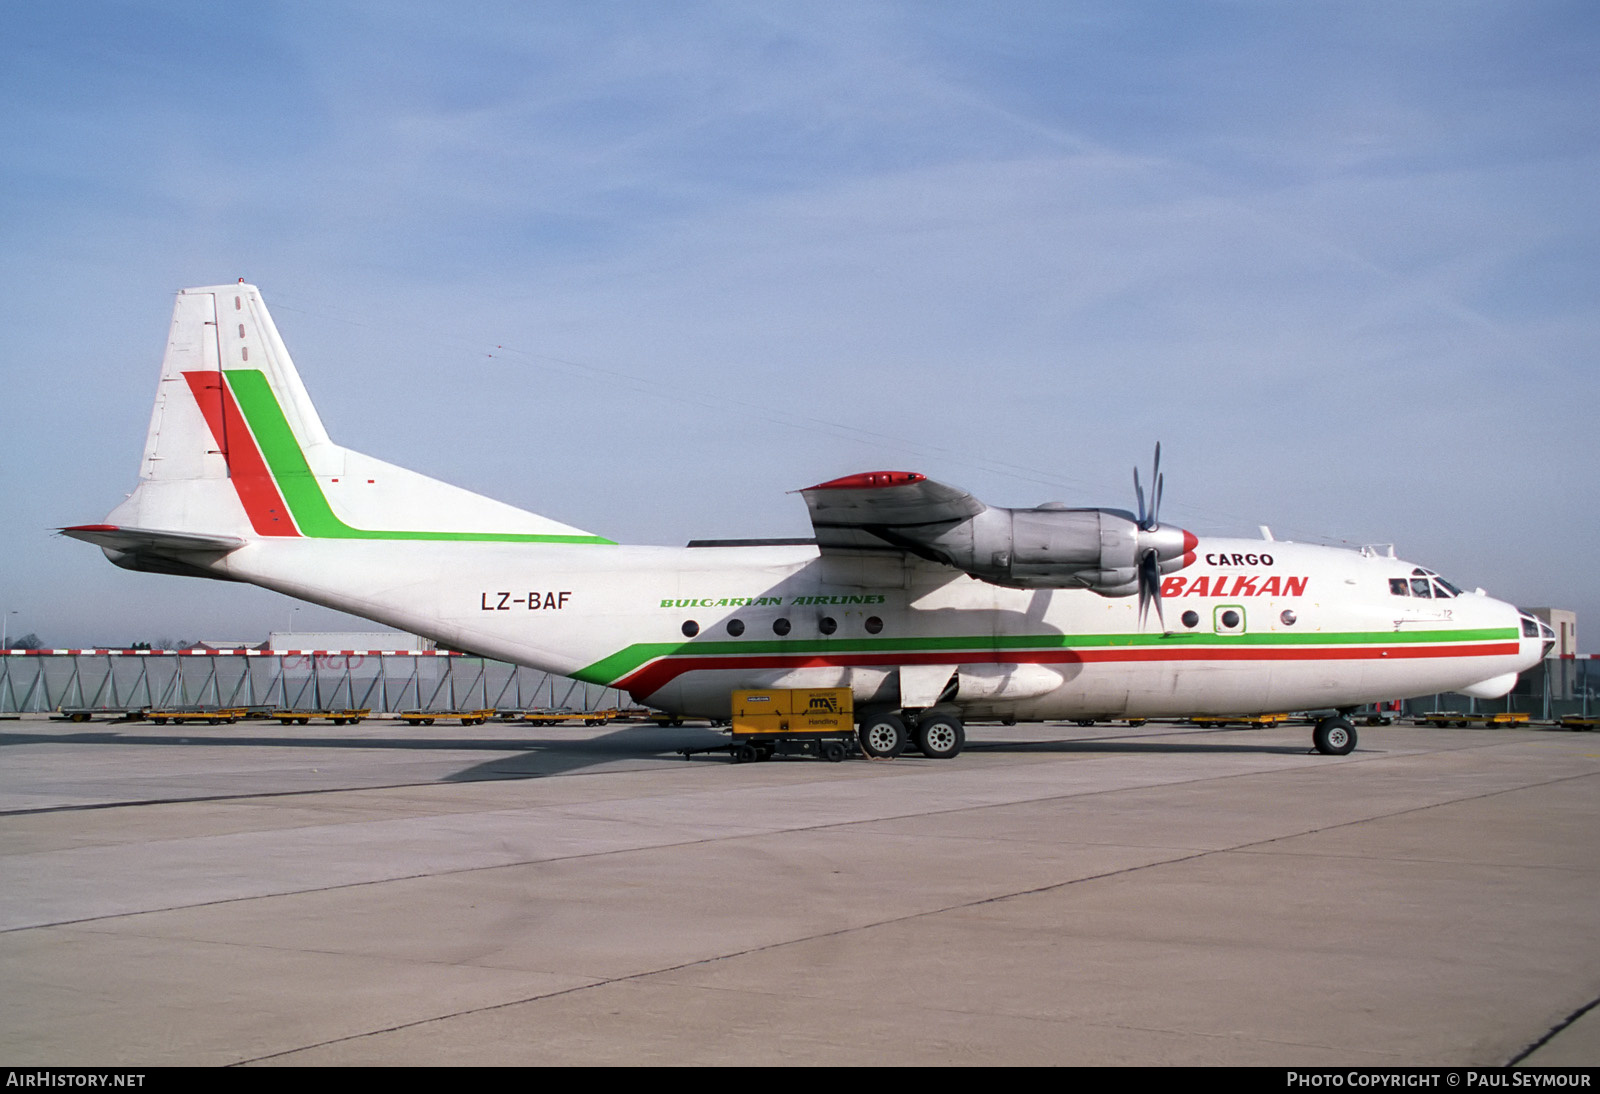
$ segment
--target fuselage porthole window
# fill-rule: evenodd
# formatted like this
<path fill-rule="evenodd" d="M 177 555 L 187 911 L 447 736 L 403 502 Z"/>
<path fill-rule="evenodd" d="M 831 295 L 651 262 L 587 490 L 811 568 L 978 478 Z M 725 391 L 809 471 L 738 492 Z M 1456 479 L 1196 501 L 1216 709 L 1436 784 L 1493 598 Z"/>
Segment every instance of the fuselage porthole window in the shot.
<path fill-rule="evenodd" d="M 726 629 L 731 636 L 737 637 L 742 635 L 745 629 L 745 625 L 743 621 L 737 618 L 727 620 Z"/>
<path fill-rule="evenodd" d="M 772 626 L 774 633 L 780 636 L 785 636 L 789 634 L 791 629 L 791 622 L 786 618 L 781 617 L 774 620 Z"/>

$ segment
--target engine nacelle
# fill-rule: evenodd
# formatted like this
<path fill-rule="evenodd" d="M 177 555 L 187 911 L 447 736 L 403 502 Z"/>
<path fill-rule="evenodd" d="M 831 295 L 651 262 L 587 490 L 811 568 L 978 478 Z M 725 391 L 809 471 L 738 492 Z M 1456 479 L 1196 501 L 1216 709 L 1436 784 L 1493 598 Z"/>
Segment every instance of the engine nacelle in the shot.
<path fill-rule="evenodd" d="M 1151 596 L 1159 597 L 1158 576 L 1189 564 L 1198 539 L 1182 529 L 1160 527 L 1153 512 L 1145 519 L 1141 492 L 1141 517 L 1123 510 L 1068 507 L 1058 502 L 1021 510 L 988 506 L 965 491 L 929 480 L 919 473 L 868 472 L 836 479 L 803 490 L 820 547 L 826 550 L 873 550 L 888 545 L 999 585 L 1023 589 L 1086 588 L 1106 596 L 1137 596 L 1143 586 Z"/>
<path fill-rule="evenodd" d="M 1186 551 L 1193 546 L 1193 537 L 1181 529 L 1142 530 L 1130 512 L 1106 509 L 1073 509 L 1047 506 L 1033 509 L 989 508 L 943 531 L 899 529 L 901 535 L 917 544 L 924 554 L 994 584 L 1017 588 L 1086 588 L 1107 596 L 1133 596 L 1138 590 L 1137 568 L 1140 555 L 1154 547 L 1163 573 L 1182 568 Z"/>

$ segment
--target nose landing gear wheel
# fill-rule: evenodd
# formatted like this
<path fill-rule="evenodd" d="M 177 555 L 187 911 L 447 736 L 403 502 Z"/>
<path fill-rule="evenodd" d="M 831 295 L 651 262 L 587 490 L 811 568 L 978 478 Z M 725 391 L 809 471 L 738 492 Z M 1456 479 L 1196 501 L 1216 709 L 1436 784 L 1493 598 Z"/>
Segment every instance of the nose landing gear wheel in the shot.
<path fill-rule="evenodd" d="M 1331 717 L 1320 720 L 1314 729 L 1313 742 L 1317 751 L 1326 755 L 1346 755 L 1356 747 L 1357 735 L 1354 725 L 1346 719 L 1339 717 Z"/>
<path fill-rule="evenodd" d="M 951 759 L 959 754 L 964 744 L 964 729 L 959 719 L 949 715 L 935 715 L 921 720 L 917 728 L 916 737 L 918 748 L 928 759 Z"/>

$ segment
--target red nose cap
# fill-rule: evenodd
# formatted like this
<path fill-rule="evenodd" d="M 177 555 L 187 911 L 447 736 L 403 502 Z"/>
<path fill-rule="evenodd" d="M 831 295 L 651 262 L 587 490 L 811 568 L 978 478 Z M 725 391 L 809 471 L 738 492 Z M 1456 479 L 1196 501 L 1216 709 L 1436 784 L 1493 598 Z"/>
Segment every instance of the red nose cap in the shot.
<path fill-rule="evenodd" d="M 880 471 L 854 474 L 806 488 L 812 490 L 837 489 L 861 489 L 900 486 L 925 481 L 925 476 L 919 473 L 891 471 Z"/>

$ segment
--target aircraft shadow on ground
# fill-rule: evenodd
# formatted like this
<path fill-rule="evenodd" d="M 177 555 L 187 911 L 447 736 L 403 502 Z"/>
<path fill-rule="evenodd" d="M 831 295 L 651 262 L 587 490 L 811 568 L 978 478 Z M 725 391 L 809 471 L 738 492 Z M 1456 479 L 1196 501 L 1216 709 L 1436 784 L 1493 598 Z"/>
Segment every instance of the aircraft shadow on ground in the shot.
<path fill-rule="evenodd" d="M 196 747 L 229 747 L 374 750 L 479 751 L 513 753 L 439 777 L 440 782 L 466 782 L 502 778 L 531 778 L 560 774 L 618 760 L 659 758 L 676 754 L 678 750 L 704 748 L 724 743 L 727 737 L 714 731 L 692 727 L 659 728 L 646 726 L 623 727 L 600 736 L 516 738 L 377 736 L 372 737 L 238 734 L 215 731 L 167 735 L 105 731 L 90 731 L 62 734 L 0 733 L 0 747 L 26 745 L 112 745 Z"/>
<path fill-rule="evenodd" d="M 1309 741 L 1302 745 L 1256 744 L 1229 744 L 1213 742 L 1135 741 L 1122 738 L 1106 738 L 1093 740 L 1071 740 L 1012 742 L 968 742 L 965 747 L 968 752 L 1033 753 L 1174 754 L 1208 753 L 1289 754 L 1302 754 L 1313 751 Z"/>
<path fill-rule="evenodd" d="M 966 752 L 990 754 L 1023 753 L 1068 755 L 1089 753 L 1111 755 L 1197 754 L 1202 753 L 1303 755 L 1313 751 L 1309 740 L 1302 745 L 1217 743 L 1211 742 L 1138 741 L 1121 738 L 1106 738 L 1090 740 L 966 742 Z M 712 747 L 725 742 L 727 737 L 706 732 L 703 741 L 675 743 L 669 747 L 644 751 L 636 741 L 606 739 L 603 747 L 590 749 L 585 757 L 570 747 L 564 756 L 548 753 L 501 757 L 458 773 L 443 781 L 461 782 L 503 778 L 529 778 L 561 773 L 615 759 L 659 757 L 680 750 Z M 912 748 L 893 762 L 934 763 Z M 727 763 L 731 760 L 724 752 L 689 757 L 694 760 Z M 775 762 L 823 763 L 809 757 L 781 757 Z M 563 757 L 574 761 L 562 765 Z M 585 744 L 599 744 L 602 738 Z"/>
<path fill-rule="evenodd" d="M 486 752 L 503 753 L 491 759 L 441 776 L 435 781 L 448 783 L 549 777 L 628 759 L 647 760 L 674 756 L 681 750 L 715 748 L 727 742 L 725 733 L 698 727 L 627 726 L 593 737 L 488 738 L 467 736 L 339 736 L 239 734 L 213 730 L 180 735 L 109 731 L 86 731 L 70 733 L 0 733 L 0 746 L 41 745 L 219 747 Z M 1214 753 L 1299 755 L 1311 751 L 1310 744 L 1226 743 L 1210 740 L 1148 740 L 1115 735 L 1093 738 L 1017 741 L 968 740 L 965 750 L 979 754 L 1072 754 L 1137 755 Z M 725 756 L 714 752 L 692 758 L 702 761 L 726 762 Z M 925 759 L 913 750 L 903 758 L 915 762 Z M 1208 736 L 1219 731 L 1199 731 Z"/>

